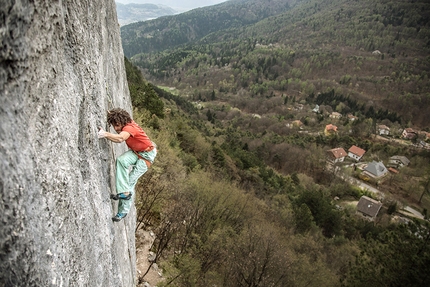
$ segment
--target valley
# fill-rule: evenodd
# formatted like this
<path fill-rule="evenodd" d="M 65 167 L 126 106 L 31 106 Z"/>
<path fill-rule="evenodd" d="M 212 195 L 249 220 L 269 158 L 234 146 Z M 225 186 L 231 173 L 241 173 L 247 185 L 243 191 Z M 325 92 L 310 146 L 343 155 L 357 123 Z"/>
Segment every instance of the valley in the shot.
<path fill-rule="evenodd" d="M 236 1 L 138 25 L 126 26 L 121 29 L 125 54 L 141 78 L 141 84 L 130 84 L 133 102 L 145 125 L 153 127 L 163 143 L 165 168 L 174 183 L 152 184 L 169 190 L 164 208 L 150 208 L 147 225 L 172 240 L 161 257 L 167 270 L 166 277 L 180 287 L 192 282 L 199 286 L 218 285 L 237 286 L 251 282 L 256 286 L 358 286 L 367 285 L 380 286 L 428 282 L 423 270 L 429 254 L 428 247 L 414 263 L 407 254 L 417 254 L 429 238 L 428 211 L 430 207 L 430 140 L 429 23 L 430 7 L 425 1 L 364 1 L 332 0 L 323 2 L 311 0 L 299 1 L 275 0 L 262 7 L 261 1 Z M 379 206 L 375 214 L 362 217 L 362 199 Z M 158 95 L 165 106 L 155 104 L 154 95 Z M 264 265 L 262 258 L 271 264 L 267 270 L 258 269 Z M 416 263 L 419 271 L 413 274 L 409 272 Z M 316 275 L 307 281 L 309 272 Z M 162 244 L 162 239 L 155 239 L 155 243 Z M 211 248 L 220 244 L 224 249 Z M 410 235 L 417 231 L 420 237 Z"/>

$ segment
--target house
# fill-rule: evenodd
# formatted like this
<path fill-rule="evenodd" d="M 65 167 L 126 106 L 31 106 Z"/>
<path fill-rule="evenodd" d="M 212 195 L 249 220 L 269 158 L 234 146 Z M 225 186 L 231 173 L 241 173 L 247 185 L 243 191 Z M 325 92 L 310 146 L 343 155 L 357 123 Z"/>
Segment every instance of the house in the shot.
<path fill-rule="evenodd" d="M 387 168 L 386 168 L 382 162 L 378 162 L 374 161 L 367 165 L 363 171 L 365 174 L 370 176 L 371 177 L 376 178 L 380 178 L 386 175 L 388 172 Z"/>
<path fill-rule="evenodd" d="M 303 124 L 300 120 L 296 120 L 291 123 L 293 125 L 291 126 L 298 127 L 303 126 Z"/>
<path fill-rule="evenodd" d="M 358 117 L 355 116 L 351 114 L 348 114 L 347 117 L 349 121 L 354 121 L 358 120 Z"/>
<path fill-rule="evenodd" d="M 411 128 L 405 128 L 402 133 L 402 137 L 406 139 L 412 139 L 416 137 L 417 135 L 417 133 Z"/>
<path fill-rule="evenodd" d="M 319 112 L 319 105 L 316 104 L 315 108 L 311 111 L 317 113 Z"/>
<path fill-rule="evenodd" d="M 348 156 L 358 161 L 362 158 L 366 151 L 354 145 L 353 146 L 352 145 L 348 151 Z"/>
<path fill-rule="evenodd" d="M 327 153 L 328 161 L 333 162 L 331 163 L 343 162 L 347 154 L 343 148 L 333 148 L 335 149 L 328 150 Z"/>
<path fill-rule="evenodd" d="M 340 119 L 342 116 L 340 113 L 336 112 L 332 112 L 329 117 L 332 118 L 336 119 Z"/>
<path fill-rule="evenodd" d="M 337 126 L 331 124 L 327 124 L 329 125 L 326 125 L 324 132 L 327 136 L 330 135 L 332 135 L 336 133 L 337 131 Z"/>
<path fill-rule="evenodd" d="M 372 221 L 376 218 L 382 206 L 382 203 L 371 198 L 366 196 L 362 196 L 359 201 L 357 205 L 357 213 Z"/>
<path fill-rule="evenodd" d="M 410 163 L 409 159 L 404 156 L 397 156 L 397 155 L 389 158 L 388 166 L 397 168 L 409 165 Z"/>
<path fill-rule="evenodd" d="M 378 131 L 379 135 L 389 135 L 390 133 L 390 128 L 385 125 L 379 125 L 378 127 Z"/>
<path fill-rule="evenodd" d="M 287 122 L 286 127 L 291 128 L 298 128 L 302 129 L 302 127 L 304 124 L 299 120 L 295 120 L 290 123 L 288 123 Z"/>

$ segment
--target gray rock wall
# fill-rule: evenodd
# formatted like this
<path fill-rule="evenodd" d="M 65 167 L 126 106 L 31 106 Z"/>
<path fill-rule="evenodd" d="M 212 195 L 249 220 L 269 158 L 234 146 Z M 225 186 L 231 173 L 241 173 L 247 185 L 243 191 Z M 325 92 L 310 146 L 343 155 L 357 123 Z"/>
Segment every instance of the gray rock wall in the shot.
<path fill-rule="evenodd" d="M 125 144 L 117 145 L 96 138 L 98 125 L 106 126 L 105 120 L 106 110 L 112 107 L 121 107 L 131 111 L 131 105 L 126 79 L 114 0 L 65 0 L 61 1 L 23 0 L 1 0 L 0 7 L 0 240 L 0 286 L 135 286 L 135 246 L 134 242 L 135 214 L 133 210 L 126 219 L 119 223 L 113 223 L 111 217 L 115 214 L 116 204 L 109 199 L 109 194 L 114 191 L 114 158 L 126 149 Z"/>

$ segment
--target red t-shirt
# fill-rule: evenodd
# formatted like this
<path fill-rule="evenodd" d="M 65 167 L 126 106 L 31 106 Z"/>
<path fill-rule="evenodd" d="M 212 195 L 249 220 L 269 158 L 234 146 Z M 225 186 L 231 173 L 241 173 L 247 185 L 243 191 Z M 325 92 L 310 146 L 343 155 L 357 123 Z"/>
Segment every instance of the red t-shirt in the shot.
<path fill-rule="evenodd" d="M 130 135 L 130 136 L 126 141 L 127 146 L 131 149 L 138 152 L 144 151 L 148 148 L 152 146 L 152 142 L 143 130 L 136 122 L 132 120 L 132 122 L 128 123 L 123 127 L 122 131 L 127 131 Z"/>

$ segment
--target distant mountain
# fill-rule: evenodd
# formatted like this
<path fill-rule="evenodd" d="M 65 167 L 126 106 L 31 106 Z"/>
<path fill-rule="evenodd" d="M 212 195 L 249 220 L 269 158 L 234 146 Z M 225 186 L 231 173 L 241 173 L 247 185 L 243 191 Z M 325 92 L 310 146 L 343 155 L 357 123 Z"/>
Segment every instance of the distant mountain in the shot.
<path fill-rule="evenodd" d="M 116 2 L 118 21 L 121 26 L 127 25 L 131 23 L 153 19 L 163 16 L 173 15 L 179 12 L 167 6 L 162 5 L 150 4 L 123 4 Z"/>
<path fill-rule="evenodd" d="M 209 6 L 218 4 L 222 2 L 225 2 L 227 0 L 198 0 L 200 1 L 192 0 L 179 0 L 181 1 L 175 0 L 116 0 L 117 3 L 126 4 L 134 3 L 137 4 L 144 4 L 149 2 L 147 1 L 149 1 L 154 4 L 160 5 L 164 5 L 172 8 L 180 12 L 184 12 L 193 9 L 201 7 Z"/>
<path fill-rule="evenodd" d="M 251 0 L 233 0 L 214 6 L 196 9 L 188 12 L 141 23 L 135 23 L 121 28 L 121 37 L 125 55 L 131 58 L 132 62 L 142 68 L 145 78 L 158 85 L 173 87 L 208 101 L 215 90 L 219 100 L 230 101 L 240 90 L 242 99 L 265 98 L 282 95 L 293 97 L 298 101 L 312 102 L 318 94 L 324 94 L 329 91 L 343 99 L 340 104 L 334 100 L 333 108 L 344 112 L 363 113 L 376 120 L 375 111 L 381 110 L 380 115 L 397 114 L 401 119 L 396 116 L 389 119 L 393 123 L 397 122 L 405 126 L 429 127 L 430 119 L 430 73 L 429 69 L 430 57 L 430 6 L 426 0 L 382 0 L 362 1 L 340 0 L 273 0 L 269 1 Z M 249 111 L 262 114 L 270 112 L 246 106 Z"/>
<path fill-rule="evenodd" d="M 291 5 L 297 2 L 296 0 L 272 0 L 267 2 L 259 0 L 232 0 L 213 6 L 195 9 L 181 14 L 168 17 L 159 18 L 149 22 L 134 23 L 121 28 L 121 35 L 124 52 L 127 57 L 131 57 L 137 54 L 163 50 L 174 47 L 201 39 L 210 33 L 248 26 L 269 17 L 280 14 L 289 10 Z"/>

